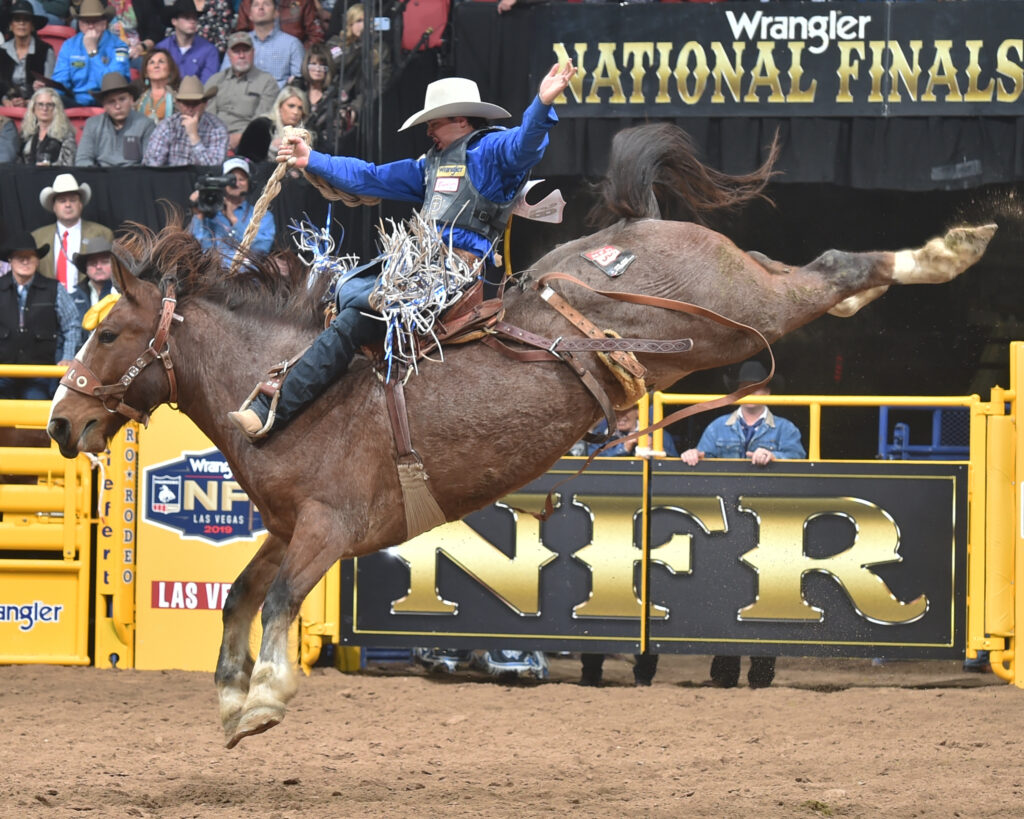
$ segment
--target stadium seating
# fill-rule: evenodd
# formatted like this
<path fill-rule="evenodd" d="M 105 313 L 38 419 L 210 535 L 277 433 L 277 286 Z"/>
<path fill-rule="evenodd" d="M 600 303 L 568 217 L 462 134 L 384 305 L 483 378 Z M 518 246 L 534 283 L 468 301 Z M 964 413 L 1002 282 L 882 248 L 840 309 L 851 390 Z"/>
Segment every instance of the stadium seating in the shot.
<path fill-rule="evenodd" d="M 74 36 L 77 32 L 72 27 L 59 25 L 46 25 L 37 32 L 38 36 L 50 45 L 54 49 L 55 57 L 59 52 L 61 47 L 64 42 Z"/>
<path fill-rule="evenodd" d="M 0 116 L 9 118 L 15 123 L 16 127 L 20 130 L 22 120 L 28 110 L 26 108 L 9 106 L 0 106 Z"/>
<path fill-rule="evenodd" d="M 65 109 L 65 113 L 69 121 L 74 127 L 76 131 L 76 141 L 80 140 L 81 136 L 86 120 L 90 117 L 104 112 L 103 107 L 91 106 L 84 106 L 82 107 L 70 107 Z"/>

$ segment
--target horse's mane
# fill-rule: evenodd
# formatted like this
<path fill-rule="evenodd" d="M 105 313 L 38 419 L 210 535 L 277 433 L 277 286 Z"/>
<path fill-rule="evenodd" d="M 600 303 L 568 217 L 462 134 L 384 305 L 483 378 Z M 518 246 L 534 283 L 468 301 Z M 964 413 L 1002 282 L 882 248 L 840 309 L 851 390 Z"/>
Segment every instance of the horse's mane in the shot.
<path fill-rule="evenodd" d="M 655 123 L 624 129 L 614 136 L 607 175 L 595 188 L 599 199 L 588 215 L 588 223 L 597 228 L 604 228 L 622 219 L 671 219 L 694 222 L 707 227 L 706 217 L 715 212 L 732 210 L 757 198 L 768 199 L 763 191 L 774 174 L 773 168 L 779 153 L 778 136 L 773 139 L 767 160 L 756 170 L 746 175 L 730 175 L 708 167 L 698 160 L 696 147 L 687 133 L 672 123 Z"/>
<path fill-rule="evenodd" d="M 215 247 L 203 252 L 197 239 L 185 229 L 181 211 L 169 208 L 165 226 L 157 231 L 136 222 L 129 222 L 124 230 L 119 232 L 115 246 L 115 255 L 139 278 L 162 287 L 166 280 L 173 278 L 179 305 L 184 306 L 191 300 L 202 300 L 220 305 L 231 311 L 258 321 L 282 321 L 303 327 L 322 328 L 321 299 L 327 283 L 322 281 L 312 288 L 305 287 L 305 275 L 298 275 L 294 259 L 286 262 L 287 274 L 283 276 L 275 257 L 245 253 L 246 262 L 233 275 L 226 269 L 222 253 Z"/>

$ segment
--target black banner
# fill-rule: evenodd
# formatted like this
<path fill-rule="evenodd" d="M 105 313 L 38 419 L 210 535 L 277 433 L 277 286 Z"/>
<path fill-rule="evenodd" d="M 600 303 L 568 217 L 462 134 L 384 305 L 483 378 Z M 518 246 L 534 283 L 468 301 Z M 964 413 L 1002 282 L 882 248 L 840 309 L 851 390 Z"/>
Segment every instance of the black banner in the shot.
<path fill-rule="evenodd" d="M 578 468 L 578 459 L 565 459 L 554 469 L 503 502 L 381 553 L 343 563 L 343 640 L 345 644 L 622 652 L 642 649 L 644 566 L 650 579 L 646 626 L 652 651 L 674 653 L 737 653 L 878 657 L 955 658 L 963 656 L 966 548 L 966 465 L 913 462 L 857 463 L 776 463 L 765 469 L 730 461 L 705 462 L 693 469 L 673 460 L 655 462 L 651 481 L 650 540 L 644 538 L 642 461 L 606 458 L 562 488 L 558 511 L 544 524 L 512 508 L 539 509 L 546 490 Z"/>
<path fill-rule="evenodd" d="M 1024 85 L 1024 48 L 1019 7 L 1011 2 L 966 2 L 951 3 L 841 3 L 553 4 L 536 10 L 537 34 L 533 39 L 532 74 L 536 84 L 553 62 L 572 58 L 580 70 L 566 94 L 556 104 L 561 117 L 772 117 L 1017 116 Z"/>

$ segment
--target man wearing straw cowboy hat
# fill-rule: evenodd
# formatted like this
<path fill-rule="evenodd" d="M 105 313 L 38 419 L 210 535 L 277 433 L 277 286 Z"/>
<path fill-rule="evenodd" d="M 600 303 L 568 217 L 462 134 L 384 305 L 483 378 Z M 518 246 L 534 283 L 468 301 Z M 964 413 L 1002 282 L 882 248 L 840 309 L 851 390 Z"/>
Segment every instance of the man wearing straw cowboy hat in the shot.
<path fill-rule="evenodd" d="M 110 72 L 103 77 L 100 89 L 93 93 L 95 100 L 103 106 L 104 112 L 91 117 L 87 120 L 79 143 L 75 161 L 76 166 L 124 167 L 140 165 L 150 136 L 155 127 L 153 121 L 134 108 L 134 101 L 139 95 L 138 89 L 118 72 Z"/>
<path fill-rule="evenodd" d="M 56 223 L 45 225 L 31 232 L 38 246 L 48 245 L 51 249 L 40 259 L 39 272 L 44 276 L 58 279 L 69 292 L 75 290 L 77 277 L 74 273 L 72 260 L 85 239 L 102 238 L 113 242 L 113 232 L 105 226 L 81 218 L 83 210 L 91 198 L 91 187 L 85 183 L 79 184 L 72 173 L 62 173 L 57 176 L 52 186 L 44 187 L 39 196 L 40 205 L 46 210 L 51 211 L 56 215 Z"/>
<path fill-rule="evenodd" d="M 559 121 L 551 105 L 567 87 L 576 70 L 571 61 L 562 66 L 556 64 L 541 81 L 537 95 L 524 114 L 521 126 L 510 128 L 487 128 L 487 121 L 511 116 L 504 108 L 481 101 L 476 82 L 458 77 L 438 80 L 427 86 L 424 108 L 411 116 L 400 130 L 425 123 L 434 147 L 421 159 L 399 161 L 377 166 L 353 157 L 333 157 L 311 150 L 298 136 L 285 136 L 276 158 L 317 175 L 341 191 L 360 196 L 384 198 L 421 203 L 421 216 L 436 223 L 444 240 L 475 270 L 493 257 L 493 246 L 502 234 L 531 168 L 539 162 L 548 143 L 548 131 Z M 264 437 L 274 428 L 284 426 L 345 372 L 358 347 L 383 334 L 383 323 L 365 314 L 373 312 L 368 300 L 377 279 L 371 274 L 348 279 L 338 297 L 338 316 L 290 369 L 282 382 L 274 413 L 270 396 L 261 392 L 228 417 L 250 438 Z"/>
<path fill-rule="evenodd" d="M 48 252 L 48 245 L 39 246 L 31 234 L 24 232 L 15 236 L 4 247 L 0 257 L 11 264 L 11 275 L 0 276 L 0 364 L 69 364 L 75 355 L 79 343 L 78 314 L 69 294 L 54 280 L 38 275 L 39 259 Z M 52 397 L 57 383 L 51 378 L 0 378 L 0 399 L 31 400 L 46 400 Z"/>
<path fill-rule="evenodd" d="M 52 79 L 66 88 L 65 101 L 72 105 L 93 106 L 92 92 L 100 88 L 103 76 L 111 72 L 120 73 L 126 80 L 130 79 L 130 61 L 128 45 L 106 29 L 114 13 L 113 7 L 106 6 L 99 0 L 82 0 L 77 13 L 79 33 L 65 42 L 59 51 Z"/>
<path fill-rule="evenodd" d="M 175 100 L 177 112 L 157 125 L 151 136 L 144 155 L 143 165 L 152 166 L 169 166 L 173 167 L 190 165 L 209 166 L 221 164 L 226 157 L 228 144 L 228 130 L 222 121 L 214 115 L 206 111 L 206 102 L 218 93 L 216 86 L 205 92 L 199 77 L 187 76 L 182 80 Z"/>

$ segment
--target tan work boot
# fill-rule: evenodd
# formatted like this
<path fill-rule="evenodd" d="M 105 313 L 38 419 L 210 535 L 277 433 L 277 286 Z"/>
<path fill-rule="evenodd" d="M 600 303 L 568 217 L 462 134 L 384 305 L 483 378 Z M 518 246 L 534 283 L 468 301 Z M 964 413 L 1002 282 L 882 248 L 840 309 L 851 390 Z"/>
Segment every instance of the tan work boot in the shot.
<path fill-rule="evenodd" d="M 233 423 L 247 436 L 251 439 L 258 439 L 266 436 L 269 431 L 270 424 L 264 424 L 257 413 L 252 408 L 247 408 L 242 410 L 229 412 L 228 415 L 229 420 Z"/>

